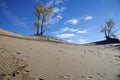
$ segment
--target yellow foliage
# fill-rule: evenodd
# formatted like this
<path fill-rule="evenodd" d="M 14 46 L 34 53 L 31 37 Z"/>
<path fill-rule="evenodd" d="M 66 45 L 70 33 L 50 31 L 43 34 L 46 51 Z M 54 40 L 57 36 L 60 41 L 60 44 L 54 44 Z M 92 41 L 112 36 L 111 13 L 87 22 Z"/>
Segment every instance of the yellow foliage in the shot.
<path fill-rule="evenodd" d="M 38 4 L 40 5 L 36 5 L 35 8 L 36 12 L 35 13 L 36 17 L 37 15 L 38 21 L 37 20 L 34 24 L 37 28 L 37 32 L 38 30 L 37 35 L 39 31 L 39 27 L 42 27 L 40 28 L 45 30 L 41 30 L 40 34 L 42 35 L 42 31 L 43 33 L 47 28 L 47 26 L 44 26 L 44 22 L 48 21 L 50 15 L 52 14 L 53 10 L 52 6 L 48 7 L 47 7 L 43 4 Z M 41 25 L 40 23 L 41 21 Z"/>
<path fill-rule="evenodd" d="M 108 27 L 112 27 L 115 23 L 113 19 L 109 19 L 107 22 Z"/>
<path fill-rule="evenodd" d="M 37 21 L 33 24 L 37 27 L 39 27 L 41 25 L 39 21 Z"/>

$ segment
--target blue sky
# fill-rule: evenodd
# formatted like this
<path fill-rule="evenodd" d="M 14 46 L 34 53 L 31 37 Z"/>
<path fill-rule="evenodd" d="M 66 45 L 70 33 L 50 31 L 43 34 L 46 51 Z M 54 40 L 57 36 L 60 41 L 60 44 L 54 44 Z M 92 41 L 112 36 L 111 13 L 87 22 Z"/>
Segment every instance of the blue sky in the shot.
<path fill-rule="evenodd" d="M 102 33 L 100 33 L 100 31 L 102 27 L 108 19 L 113 18 L 116 24 L 115 25 L 115 30 L 119 30 L 115 33 L 119 36 L 117 37 L 120 38 L 120 0 L 0 0 L 0 27 L 9 31 L 22 34 L 32 35 L 36 33 L 36 29 L 33 28 L 34 24 L 35 19 L 36 21 L 36 16 L 34 15 L 35 9 L 34 11 L 34 6 L 37 4 L 43 3 L 47 5 L 45 6 L 49 6 L 52 2 L 53 6 L 53 14 L 52 14 L 48 23 L 48 29 L 44 34 L 44 35 L 51 36 L 61 39 L 71 42 L 78 43 L 85 43 L 90 42 L 99 41 L 104 39 L 104 34 Z"/>

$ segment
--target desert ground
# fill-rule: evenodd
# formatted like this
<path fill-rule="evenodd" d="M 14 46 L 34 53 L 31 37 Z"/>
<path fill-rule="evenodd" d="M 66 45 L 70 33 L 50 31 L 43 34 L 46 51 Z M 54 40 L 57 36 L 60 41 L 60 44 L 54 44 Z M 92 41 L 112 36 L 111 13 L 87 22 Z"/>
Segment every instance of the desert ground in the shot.
<path fill-rule="evenodd" d="M 92 44 L 78 45 L 69 43 L 55 39 L 48 37 L 29 36 L 17 34 L 0 29 L 0 80 L 120 80 L 120 44 L 114 44 L 98 45 Z"/>

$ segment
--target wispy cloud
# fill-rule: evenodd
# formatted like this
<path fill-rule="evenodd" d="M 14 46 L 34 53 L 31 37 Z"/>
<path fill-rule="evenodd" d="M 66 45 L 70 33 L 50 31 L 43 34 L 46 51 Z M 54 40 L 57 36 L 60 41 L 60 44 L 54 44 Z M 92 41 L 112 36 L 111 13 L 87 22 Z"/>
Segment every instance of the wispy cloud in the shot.
<path fill-rule="evenodd" d="M 79 19 L 75 18 L 73 18 L 71 19 L 66 21 L 64 24 L 68 24 L 77 25 L 79 23 Z"/>
<path fill-rule="evenodd" d="M 66 9 L 63 5 L 60 10 L 62 12 Z"/>
<path fill-rule="evenodd" d="M 74 41 L 70 39 L 66 40 L 67 42 L 74 43 Z"/>
<path fill-rule="evenodd" d="M 51 17 L 50 16 L 50 20 L 49 23 L 52 24 L 58 23 L 63 17 L 62 16 L 65 9 L 66 9 L 65 6 L 62 5 L 66 2 L 63 0 L 52 0 L 48 2 L 47 5 L 53 4 L 54 8 L 53 9 L 53 13 Z"/>
<path fill-rule="evenodd" d="M 58 4 L 63 3 L 63 0 L 56 0 L 55 4 Z"/>
<path fill-rule="evenodd" d="M 68 39 L 65 41 L 72 43 L 82 44 L 89 43 L 86 39 L 79 37 L 81 38 L 75 39 Z"/>
<path fill-rule="evenodd" d="M 75 32 L 79 30 L 77 29 L 66 27 L 62 28 L 61 27 L 60 33 L 65 32 Z"/>
<path fill-rule="evenodd" d="M 66 8 L 65 7 L 57 8 L 59 7 L 54 7 L 53 10 L 53 14 L 58 13 L 62 13 Z"/>
<path fill-rule="evenodd" d="M 80 34 L 85 34 L 89 31 L 86 29 L 84 30 L 79 30 L 75 33 Z"/>
<path fill-rule="evenodd" d="M 86 16 L 82 18 L 85 20 L 92 20 L 94 18 L 91 16 Z"/>
<path fill-rule="evenodd" d="M 61 28 L 60 31 L 56 31 L 59 33 L 72 32 L 73 33 L 74 32 L 76 34 L 85 34 L 89 31 L 87 29 L 83 30 L 81 30 L 77 28 L 63 27 L 65 28 Z"/>
<path fill-rule="evenodd" d="M 61 39 L 66 38 L 70 38 L 75 36 L 75 34 L 71 33 L 65 33 L 63 34 L 58 34 L 57 37 L 59 38 L 63 38 Z"/>
<path fill-rule="evenodd" d="M 88 30 L 87 29 L 83 30 L 81 30 L 77 28 L 63 27 L 65 28 L 62 28 L 58 31 L 54 32 L 54 35 L 56 35 L 56 37 L 67 41 L 70 42 L 83 44 L 81 43 L 87 43 L 87 40 L 86 39 L 81 37 L 83 35 L 87 34 L 88 32 Z M 81 36 L 81 34 L 82 34 L 82 35 Z"/>
<path fill-rule="evenodd" d="M 56 17 L 57 19 L 61 19 L 64 18 L 60 15 L 57 15 Z"/>
<path fill-rule="evenodd" d="M 82 20 L 86 21 L 87 20 L 92 20 L 94 18 L 91 16 L 81 16 L 83 17 L 73 18 L 68 20 L 63 23 L 66 24 L 76 25 Z"/>
<path fill-rule="evenodd" d="M 89 43 L 86 39 L 82 38 L 79 38 L 78 41 L 81 45 L 82 44 Z"/>
<path fill-rule="evenodd" d="M 63 18 L 61 15 L 58 15 L 53 18 L 50 18 L 49 22 L 50 24 L 54 24 L 59 22 L 59 20 Z"/>
<path fill-rule="evenodd" d="M 56 7 L 54 8 L 53 9 L 53 13 L 57 13 L 60 12 L 60 9 Z"/>
<path fill-rule="evenodd" d="M 27 25 L 26 21 L 24 19 L 20 19 L 20 18 L 14 15 L 13 15 L 8 6 L 5 2 L 6 1 L 0 0 L 0 7 L 2 11 L 1 12 L 11 21 L 14 26 L 21 27 L 26 27 Z"/>
<path fill-rule="evenodd" d="M 7 4 L 3 1 L 5 0 L 0 0 L 0 7 L 4 8 L 2 7 L 7 8 L 8 8 Z"/>

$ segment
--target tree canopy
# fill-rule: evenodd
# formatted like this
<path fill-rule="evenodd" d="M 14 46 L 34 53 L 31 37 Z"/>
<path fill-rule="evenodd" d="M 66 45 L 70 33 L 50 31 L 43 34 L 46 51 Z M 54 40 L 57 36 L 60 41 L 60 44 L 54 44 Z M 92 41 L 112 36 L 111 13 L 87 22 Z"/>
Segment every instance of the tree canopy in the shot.
<path fill-rule="evenodd" d="M 113 19 L 108 19 L 110 20 L 106 21 L 105 25 L 101 30 L 101 32 L 103 32 L 105 36 L 106 39 L 113 38 L 117 38 L 117 37 L 114 33 L 117 31 L 113 31 L 115 23 Z"/>
<path fill-rule="evenodd" d="M 37 35 L 43 35 L 43 33 L 47 30 L 48 26 L 45 24 L 49 19 L 50 15 L 52 14 L 53 10 L 52 6 L 47 7 L 43 4 L 38 4 L 40 5 L 36 5 L 35 8 L 35 14 L 37 18 L 37 19 L 34 24 L 36 26 L 37 30 L 36 36 Z M 39 30 L 40 28 L 40 32 Z"/>

